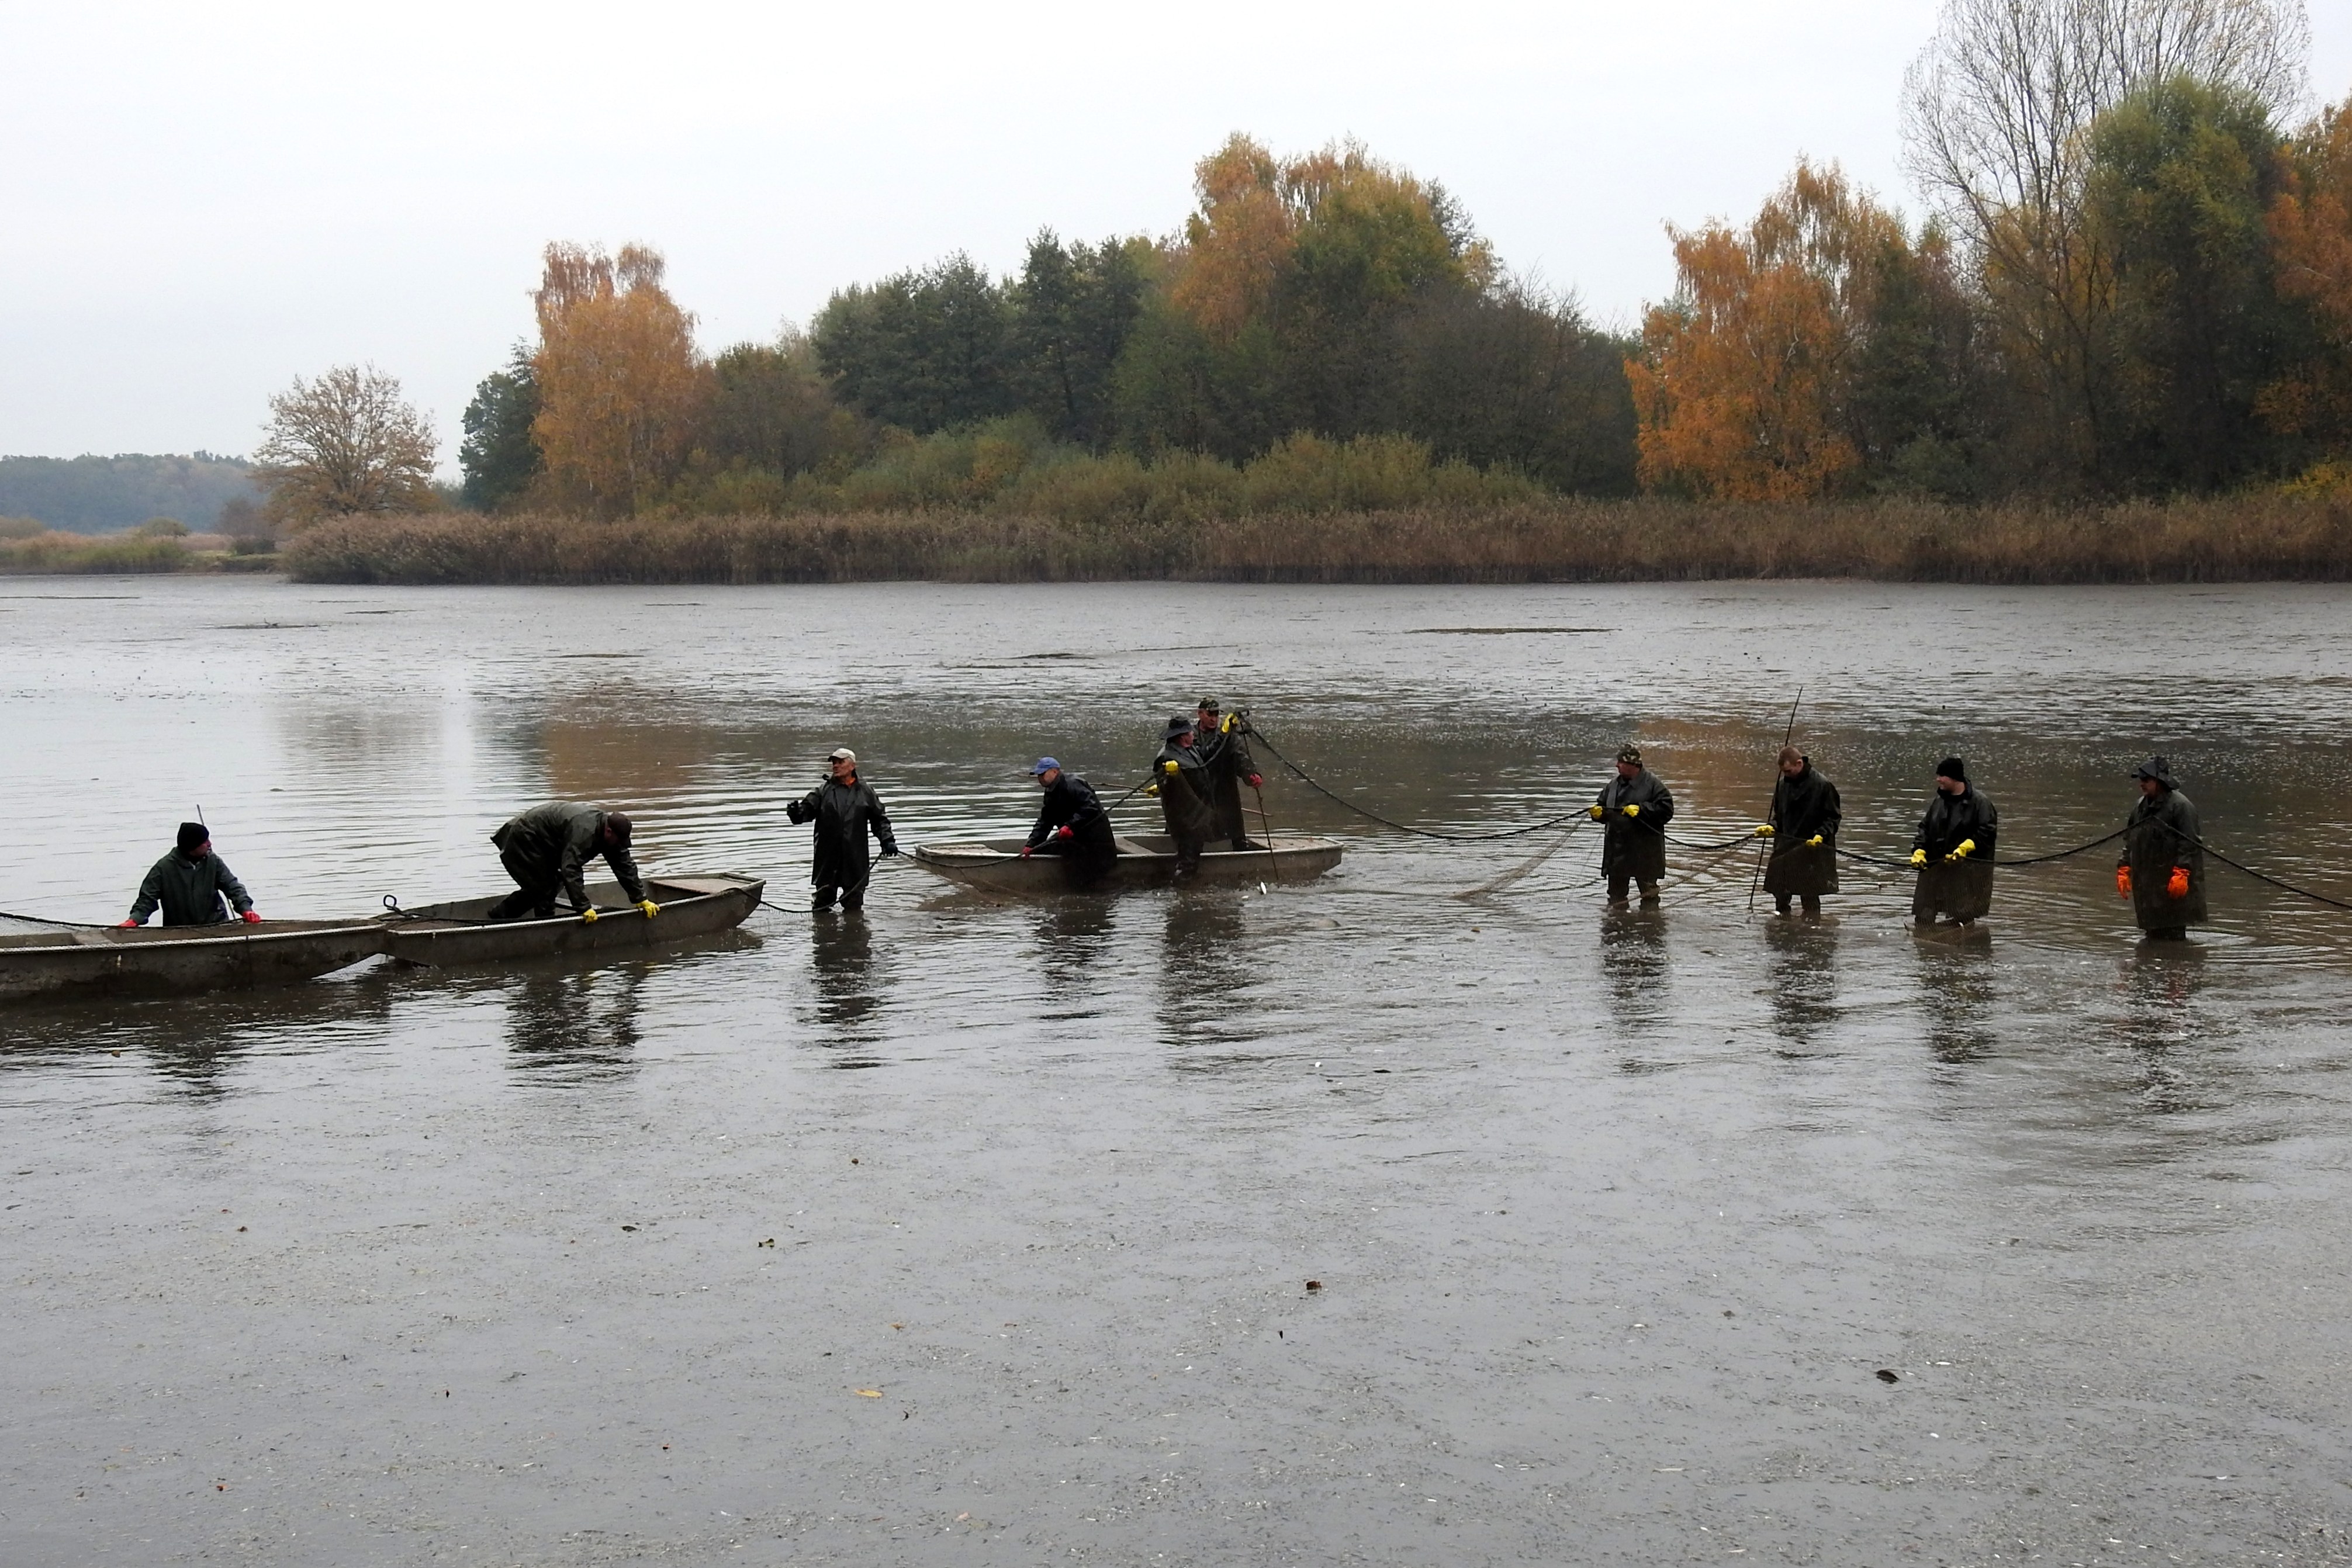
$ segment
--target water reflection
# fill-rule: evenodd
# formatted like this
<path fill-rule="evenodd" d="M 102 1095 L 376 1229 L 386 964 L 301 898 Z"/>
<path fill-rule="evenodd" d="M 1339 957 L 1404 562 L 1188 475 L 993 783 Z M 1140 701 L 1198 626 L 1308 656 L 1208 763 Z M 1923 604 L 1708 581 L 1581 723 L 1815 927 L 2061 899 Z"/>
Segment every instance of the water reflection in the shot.
<path fill-rule="evenodd" d="M 1821 1043 L 1818 1038 L 1838 1021 L 1837 927 L 1836 920 L 1775 917 L 1763 922 L 1767 948 L 1769 997 L 1773 1030 L 1784 1042 L 1780 1054 L 1794 1056 L 1816 1055 Z"/>
<path fill-rule="evenodd" d="M 1205 1032 L 1241 1015 L 1248 1005 L 1240 991 L 1249 978 L 1244 898 L 1229 890 L 1202 888 L 1178 891 L 1165 904 L 1157 1013 L 1162 1043 L 1177 1050 L 1199 1045 Z"/>
<path fill-rule="evenodd" d="M 874 962 L 871 930 L 864 913 L 833 912 L 812 918 L 810 952 L 814 1021 L 824 1037 L 820 1043 L 835 1051 L 871 1044 L 879 1036 L 885 986 Z M 871 1067 L 878 1064 L 869 1056 L 851 1053 L 833 1063 L 841 1067 Z"/>
<path fill-rule="evenodd" d="M 1600 962 L 1618 1033 L 1631 1037 L 1654 1030 L 1664 1023 L 1673 1011 L 1668 956 L 1664 940 L 1665 916 L 1658 911 L 1627 911 L 1605 913 L 1601 923 Z"/>
<path fill-rule="evenodd" d="M 97 999 L 0 1009 L 0 1071 L 51 1066 L 67 1060 L 143 1061 L 170 1088 L 192 1099 L 212 1100 L 230 1092 L 239 1069 L 256 1057 L 319 1049 L 355 1037 L 379 1039 L 391 1014 L 393 988 L 373 977 L 310 983 L 279 988 L 226 991 L 196 997 L 137 1000 Z"/>
<path fill-rule="evenodd" d="M 2205 983 L 2206 948 L 2196 942 L 2142 940 L 2119 968 L 2118 980 L 2122 1010 L 2115 1032 L 2139 1065 L 2143 1103 L 2151 1110 L 2167 1113 L 2201 1108 L 2203 1102 L 2194 1092 L 2198 1050 L 2213 1029 L 2199 1003 Z"/>
<path fill-rule="evenodd" d="M 1056 900 L 1039 910 L 1034 933 L 1039 968 L 1051 992 L 1060 998 L 1092 996 L 1088 972 L 1108 949 L 1115 925 L 1116 900 L 1103 895 L 1073 894 Z M 1060 1018 L 1093 1017 L 1094 1008 L 1058 1012 Z"/>
<path fill-rule="evenodd" d="M 564 1071 L 576 1077 L 610 1078 L 635 1071 L 646 972 L 643 965 L 634 963 L 573 971 L 551 970 L 526 975 L 515 984 L 508 1011 L 507 1040 L 513 1065 L 536 1071 Z"/>
<path fill-rule="evenodd" d="M 1929 1047 L 1937 1061 L 1956 1064 L 1981 1060 L 1995 1053 L 1994 1016 L 1995 990 L 1990 936 L 1979 931 L 1964 935 L 1948 929 L 1915 937 L 1915 968 L 1927 1009 Z"/>

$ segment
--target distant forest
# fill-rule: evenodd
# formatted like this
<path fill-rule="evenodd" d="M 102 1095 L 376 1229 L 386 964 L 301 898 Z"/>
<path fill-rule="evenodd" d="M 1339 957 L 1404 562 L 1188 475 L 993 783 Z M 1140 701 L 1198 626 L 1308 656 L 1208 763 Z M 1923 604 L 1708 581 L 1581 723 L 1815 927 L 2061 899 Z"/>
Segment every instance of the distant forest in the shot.
<path fill-rule="evenodd" d="M 261 497 L 244 460 L 199 451 L 190 455 L 115 455 L 62 458 L 22 455 L 0 457 L 0 517 L 29 517 L 60 532 L 114 533 L 159 517 L 172 518 L 196 531 L 211 531 L 220 524 L 224 508 L 234 501 L 255 507 Z"/>

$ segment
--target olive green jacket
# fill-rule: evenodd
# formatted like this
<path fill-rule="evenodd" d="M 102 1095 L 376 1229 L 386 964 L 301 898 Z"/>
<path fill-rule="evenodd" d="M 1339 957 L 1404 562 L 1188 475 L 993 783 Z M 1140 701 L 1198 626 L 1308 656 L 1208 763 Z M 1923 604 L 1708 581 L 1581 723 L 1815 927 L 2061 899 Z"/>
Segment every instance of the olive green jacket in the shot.
<path fill-rule="evenodd" d="M 572 802 L 553 802 L 534 809 L 503 824 L 491 838 L 520 883 L 551 890 L 560 884 L 576 913 L 591 905 L 584 886 L 583 867 L 601 853 L 631 902 L 644 902 L 647 894 L 628 847 L 604 841 L 604 811 L 594 807 Z"/>
<path fill-rule="evenodd" d="M 229 920 L 222 900 L 239 915 L 254 907 L 247 890 L 216 852 L 194 860 L 175 849 L 157 861 L 147 874 L 130 910 L 130 919 L 143 923 L 160 905 L 164 925 L 210 925 Z"/>

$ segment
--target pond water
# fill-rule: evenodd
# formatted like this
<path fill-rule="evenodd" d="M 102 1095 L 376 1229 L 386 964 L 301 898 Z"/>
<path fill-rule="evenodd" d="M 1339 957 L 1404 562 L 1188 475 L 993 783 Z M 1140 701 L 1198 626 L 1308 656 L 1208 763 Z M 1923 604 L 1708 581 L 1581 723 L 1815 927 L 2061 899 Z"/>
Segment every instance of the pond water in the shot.
<path fill-rule="evenodd" d="M 2105 851 L 2000 876 L 1987 942 L 1919 942 L 1906 932 L 1907 877 L 1857 862 L 1817 926 L 1750 915 L 1751 855 L 1677 852 L 1662 912 L 1608 916 L 1585 834 L 1496 894 L 1459 898 L 1555 842 L 1442 843 L 1381 830 L 1265 761 L 1273 825 L 1344 839 L 1342 868 L 1310 883 L 1033 899 L 961 894 L 902 861 L 884 867 L 862 919 L 804 913 L 808 838 L 783 815 L 836 744 L 856 747 L 907 843 L 1026 827 L 1032 758 L 1051 751 L 1114 795 L 1140 775 L 1162 718 L 1213 691 L 1336 795 L 1410 824 L 1468 832 L 1537 822 L 1589 801 L 1630 737 L 1675 790 L 1690 843 L 1724 842 L 1759 819 L 1785 725 L 1842 789 L 1850 849 L 1899 859 L 1947 751 L 2000 804 L 2005 855 L 2078 845 L 2118 825 L 2146 756 L 2166 752 L 2217 846 L 2286 881 L 2352 899 L 2352 593 L 2335 588 L 1998 591 L 1820 584 L 1340 590 L 1166 585 L 411 591 L 187 579 L 0 581 L 0 714 L 9 754 L 0 909 L 66 920 L 118 920 L 144 869 L 198 808 L 266 915 L 318 917 L 503 890 L 489 831 L 549 798 L 628 807 L 648 873 L 762 873 L 773 902 L 736 935 L 627 962 L 450 973 L 375 965 L 286 992 L 0 1012 L 6 1363 L 0 1370 L 0 1556 L 12 1563 L 1892 1563 L 2340 1562 L 2352 1557 L 2347 1299 L 2352 915 L 2215 868 L 2212 923 L 2186 946 L 2139 944 Z"/>

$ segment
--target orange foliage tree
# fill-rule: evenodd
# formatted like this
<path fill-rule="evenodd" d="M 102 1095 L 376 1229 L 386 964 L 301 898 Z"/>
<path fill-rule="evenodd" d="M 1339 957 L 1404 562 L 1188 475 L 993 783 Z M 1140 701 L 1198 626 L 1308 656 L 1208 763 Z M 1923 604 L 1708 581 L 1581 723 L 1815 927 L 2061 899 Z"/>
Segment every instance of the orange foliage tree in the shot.
<path fill-rule="evenodd" d="M 574 244 L 552 243 L 546 247 L 541 286 L 533 295 L 541 340 L 532 361 L 541 405 L 530 429 L 545 462 L 545 483 L 557 500 L 607 513 L 629 512 L 651 498 L 677 475 L 690 452 L 697 422 L 709 390 L 710 373 L 693 341 L 694 317 L 678 308 L 663 286 L 664 260 L 658 253 L 639 246 L 625 246 L 614 257 Z"/>
<path fill-rule="evenodd" d="M 1693 232 L 1673 230 L 1678 277 L 1677 296 L 1645 317 L 1642 353 L 1626 363 L 1639 421 L 1640 473 L 1643 484 L 1725 499 L 1795 501 L 1828 494 L 1862 464 L 1849 401 L 1885 249 L 1908 246 L 1900 219 L 1850 188 L 1840 171 L 1803 162 L 1743 232 L 1717 223 Z"/>
<path fill-rule="evenodd" d="M 2264 391 L 2260 406 L 2272 423 L 2286 434 L 2305 436 L 2342 452 L 2352 444 L 2352 99 L 2328 109 L 2300 135 L 2291 155 L 2291 172 L 2269 215 L 2277 289 L 2284 297 L 2302 302 L 2319 331 L 2314 352 L 2304 365 Z"/>

